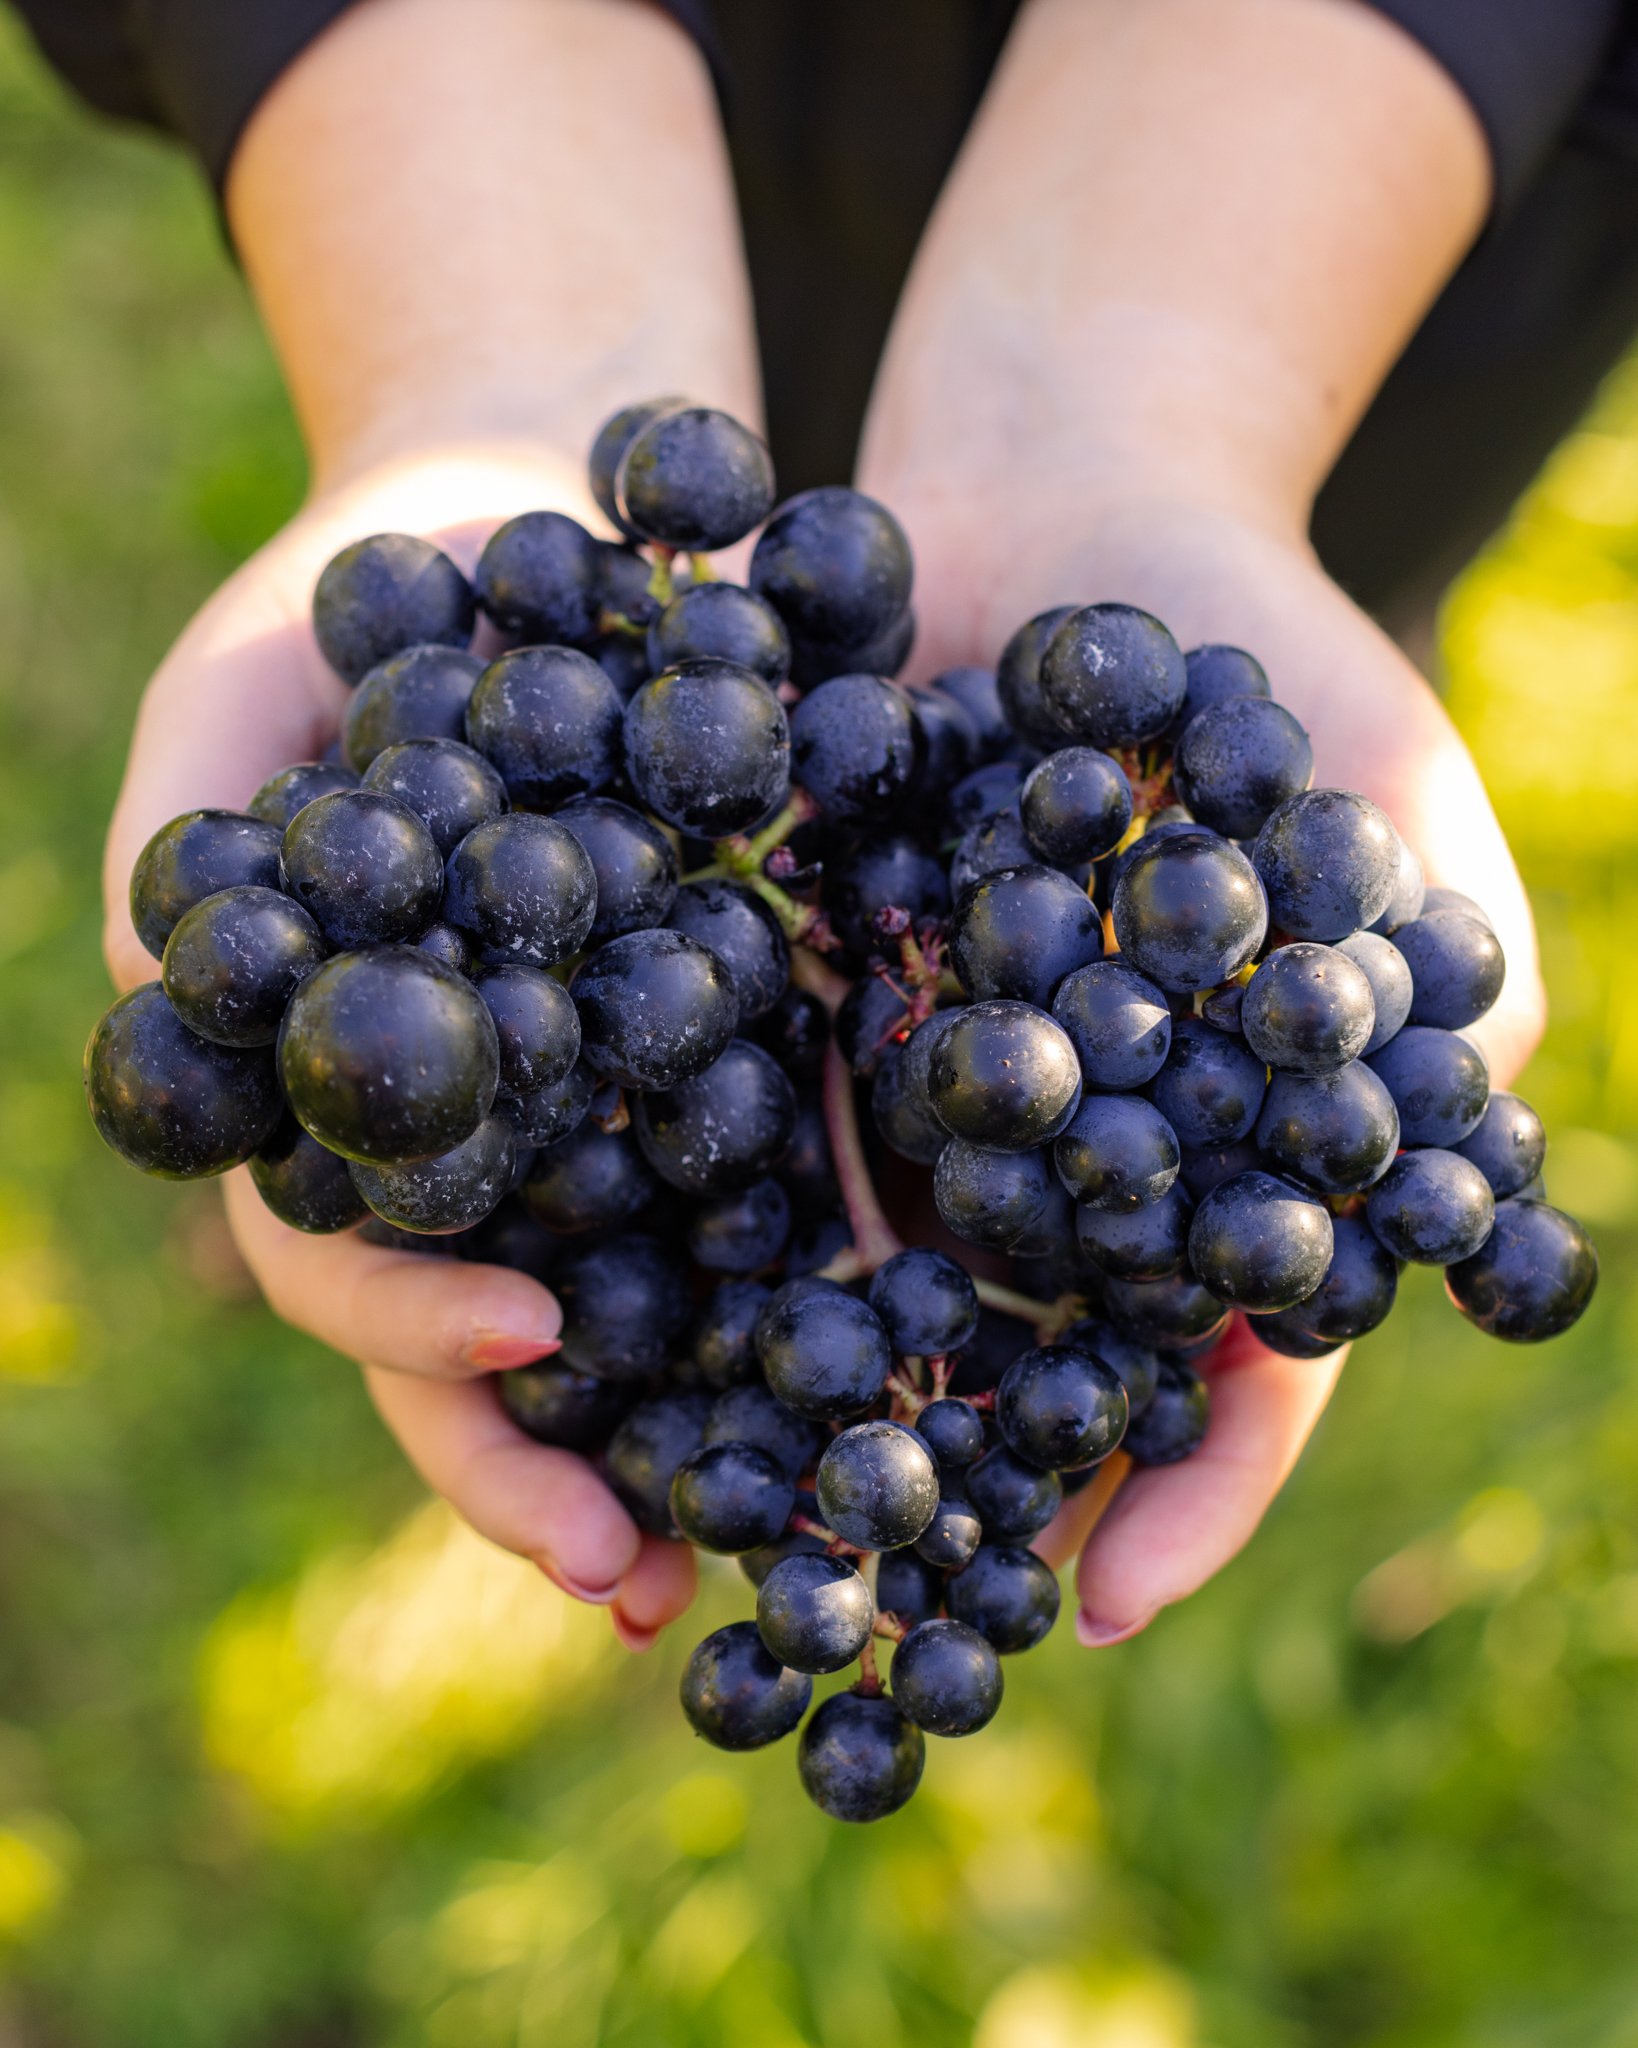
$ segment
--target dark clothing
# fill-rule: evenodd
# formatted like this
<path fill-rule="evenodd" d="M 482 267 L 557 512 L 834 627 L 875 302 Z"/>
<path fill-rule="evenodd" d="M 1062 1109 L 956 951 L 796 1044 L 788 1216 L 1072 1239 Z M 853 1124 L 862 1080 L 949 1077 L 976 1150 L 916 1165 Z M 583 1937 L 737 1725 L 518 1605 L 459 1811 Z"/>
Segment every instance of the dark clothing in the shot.
<path fill-rule="evenodd" d="M 1397 610 L 1432 595 L 1492 530 L 1638 325 L 1638 7 L 1630 0 L 1373 0 L 1441 63 L 1471 101 L 1492 149 L 1497 200 L 1490 230 L 1416 335 L 1320 497 L 1314 535 L 1328 566 L 1368 605 Z M 909 259 L 1016 14 L 1018 0 L 663 0 L 707 53 L 723 97 L 761 328 L 771 437 L 784 489 L 846 476 L 873 371 Z M 239 135 L 265 88 L 349 0 L 17 0 L 46 54 L 93 105 L 181 135 L 220 188 Z"/>

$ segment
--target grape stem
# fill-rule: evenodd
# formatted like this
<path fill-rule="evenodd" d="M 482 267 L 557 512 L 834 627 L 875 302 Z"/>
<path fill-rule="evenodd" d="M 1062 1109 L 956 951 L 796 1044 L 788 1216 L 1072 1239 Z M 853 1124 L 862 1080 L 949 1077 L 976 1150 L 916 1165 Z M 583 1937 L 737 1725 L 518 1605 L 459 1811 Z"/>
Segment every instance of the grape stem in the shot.
<path fill-rule="evenodd" d="M 871 1274 L 905 1248 L 885 1214 L 871 1176 L 859 1128 L 852 1075 L 834 1041 L 826 1049 L 823 1074 L 823 1112 L 833 1160 L 853 1242 L 822 1269 L 821 1277 L 845 1281 Z"/>
<path fill-rule="evenodd" d="M 846 978 L 826 964 L 820 955 L 799 943 L 792 954 L 791 977 L 793 983 L 820 1001 L 829 1015 L 834 1016 L 851 988 Z"/>
<path fill-rule="evenodd" d="M 1063 1329 L 1079 1313 L 1079 1304 L 1074 1296 L 1063 1296 L 1049 1303 L 1024 1295 L 999 1283 L 983 1278 L 975 1278 L 973 1283 L 980 1301 L 991 1308 L 1032 1325 L 1041 1341 L 1046 1341 Z"/>

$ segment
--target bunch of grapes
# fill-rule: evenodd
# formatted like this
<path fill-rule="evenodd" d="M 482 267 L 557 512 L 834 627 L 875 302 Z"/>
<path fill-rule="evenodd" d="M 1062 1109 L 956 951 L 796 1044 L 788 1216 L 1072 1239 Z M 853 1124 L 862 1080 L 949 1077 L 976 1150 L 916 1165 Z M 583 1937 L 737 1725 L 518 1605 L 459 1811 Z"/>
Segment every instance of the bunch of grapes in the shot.
<path fill-rule="evenodd" d="M 350 694 L 336 758 L 286 767 L 236 811 L 192 811 L 157 832 L 133 872 L 131 911 L 161 975 L 115 1003 L 90 1038 L 85 1083 L 98 1129 L 134 1165 L 178 1179 L 246 1163 L 267 1206 L 288 1225 L 526 1270 L 563 1302 L 562 1350 L 498 1383 L 518 1427 L 594 1460 L 643 1530 L 739 1558 L 757 1607 L 695 1648 L 681 1690 L 692 1726 L 724 1749 L 757 1748 L 797 1728 L 804 1786 L 828 1814 L 870 1820 L 902 1806 L 922 1774 L 925 1736 L 974 1733 L 1000 1706 L 1003 1658 L 1040 1642 L 1058 1616 L 1058 1584 L 1030 1545 L 1074 1490 L 1191 1454 L 1209 1430 L 1208 1358 L 1237 1311 L 1275 1351 L 1315 1359 L 1382 1323 L 1406 1260 L 1438 1265 L 1460 1313 L 1497 1337 L 1532 1342 L 1567 1329 L 1592 1297 L 1597 1259 L 1581 1227 L 1544 1200 L 1542 1125 L 1463 1034 L 1502 988 L 1502 948 L 1478 905 L 1435 887 L 1376 804 L 1311 782 L 1311 744 L 1250 654 L 1219 644 L 1184 653 L 1158 619 L 1123 603 L 1065 605 L 1022 624 L 991 670 L 960 667 L 915 690 L 895 683 L 913 639 L 911 550 L 889 511 L 851 488 L 814 489 L 778 506 L 766 448 L 723 413 L 669 399 L 627 408 L 597 434 L 590 483 L 618 542 L 551 511 L 509 520 L 467 577 L 426 540 L 379 534 L 343 550 L 318 580 L 313 627 Z M 719 580 L 708 557 L 759 529 L 745 587 Z M 810 1710 L 813 1677 L 858 1665 L 857 1681 Z"/>

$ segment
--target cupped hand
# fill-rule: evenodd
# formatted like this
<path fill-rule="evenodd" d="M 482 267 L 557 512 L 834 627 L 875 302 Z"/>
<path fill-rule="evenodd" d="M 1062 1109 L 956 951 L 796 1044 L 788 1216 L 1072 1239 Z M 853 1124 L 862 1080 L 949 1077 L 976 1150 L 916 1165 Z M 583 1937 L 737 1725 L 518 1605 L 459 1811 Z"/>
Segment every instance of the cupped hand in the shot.
<path fill-rule="evenodd" d="M 226 1179 L 226 1210 L 238 1245 L 273 1309 L 290 1323 L 361 1363 L 375 1405 L 416 1469 L 483 1536 L 529 1559 L 571 1595 L 611 1607 L 616 1633 L 639 1649 L 693 1597 L 694 1566 L 688 1547 L 644 1537 L 590 1465 L 569 1453 L 533 1442 L 505 1417 L 490 1374 L 555 1351 L 562 1318 L 552 1294 L 524 1273 L 370 1246 L 353 1233 L 313 1238 L 286 1227 L 264 1208 L 244 1168 Z M 394 462 L 316 498 L 203 606 L 162 663 L 144 696 L 105 852 L 106 958 L 122 989 L 156 978 L 159 965 L 138 942 L 127 907 L 130 869 L 149 836 L 173 816 L 199 806 L 243 807 L 264 780 L 283 765 L 318 758 L 337 735 L 348 692 L 323 661 L 310 626 L 311 593 L 321 567 L 341 546 L 372 532 L 400 529 L 436 539 L 470 572 L 487 531 L 519 510 L 557 508 L 598 526 L 576 463 L 505 447 L 448 450 Z"/>
<path fill-rule="evenodd" d="M 991 663 L 1023 619 L 1058 603 L 1121 599 L 1163 618 L 1185 647 L 1211 641 L 1242 645 L 1263 661 L 1275 696 L 1302 720 L 1314 741 L 1315 782 L 1359 790 L 1383 806 L 1424 862 L 1429 882 L 1463 890 L 1488 910 L 1507 955 L 1508 977 L 1498 1006 L 1468 1033 L 1486 1052 L 1494 1086 L 1507 1086 L 1538 1041 L 1546 1013 L 1530 910 L 1523 886 L 1473 761 L 1433 691 L 1389 639 L 1326 577 L 1298 531 L 1177 492 L 1149 493 L 1128 483 L 1112 492 L 1019 470 L 1030 488 L 894 473 L 889 462 L 869 459 L 859 482 L 900 512 L 916 550 L 920 637 L 912 673 L 924 677 L 957 662 Z M 1183 1465 L 1131 1472 L 1116 1492 L 1092 1487 L 1068 1506 L 1038 1546 L 1058 1564 L 1080 1547 L 1078 1634 L 1091 1646 L 1123 1641 L 1219 1571 L 1247 1543 L 1300 1455 L 1334 1388 L 1347 1352 L 1307 1363 L 1278 1355 L 1255 1340 L 1254 1324 L 1239 1318 L 1210 1361 L 1212 1424 L 1202 1449 Z"/>

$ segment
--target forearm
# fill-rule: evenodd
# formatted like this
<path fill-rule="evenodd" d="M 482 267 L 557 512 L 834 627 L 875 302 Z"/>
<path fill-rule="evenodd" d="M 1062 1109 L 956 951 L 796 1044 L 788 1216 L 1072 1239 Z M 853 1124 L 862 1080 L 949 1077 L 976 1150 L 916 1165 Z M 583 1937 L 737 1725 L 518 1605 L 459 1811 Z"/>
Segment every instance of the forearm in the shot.
<path fill-rule="evenodd" d="M 1417 45 L 1366 7 L 1343 0 L 1031 0 L 924 244 L 890 344 L 864 465 L 914 497 L 947 470 L 950 436 L 977 436 L 963 467 L 1021 478 L 1052 506 L 1133 484 L 1302 530 L 1312 496 L 1404 343 L 1477 232 L 1489 197 L 1489 167 L 1480 128 L 1455 86 Z"/>
<path fill-rule="evenodd" d="M 562 457 L 566 487 L 578 488 L 590 430 L 632 395 L 675 389 L 755 418 L 758 404 L 751 320 L 728 171 L 708 77 L 693 45 L 646 0 L 363 0 L 322 35 L 275 84 L 253 118 L 232 166 L 226 200 L 237 245 L 285 374 L 321 491 L 431 451 L 524 450 L 531 462 Z"/>

